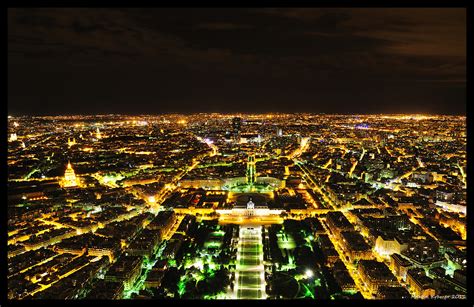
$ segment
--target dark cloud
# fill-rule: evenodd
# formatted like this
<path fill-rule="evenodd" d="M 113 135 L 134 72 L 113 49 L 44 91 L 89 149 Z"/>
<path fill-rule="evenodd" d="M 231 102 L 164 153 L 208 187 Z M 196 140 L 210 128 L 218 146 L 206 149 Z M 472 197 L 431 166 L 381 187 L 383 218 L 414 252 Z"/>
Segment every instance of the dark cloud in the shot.
<path fill-rule="evenodd" d="M 105 27 L 96 24 L 92 25 L 75 20 L 72 24 L 72 27 L 76 32 L 83 33 L 98 31 L 102 31 L 107 30 Z"/>
<path fill-rule="evenodd" d="M 111 108 L 126 113 L 177 111 L 242 111 L 247 108 L 258 111 L 290 110 L 321 112 L 367 112 L 421 109 L 434 112 L 463 113 L 465 108 L 466 43 L 465 10 L 460 9 L 181 9 L 8 9 L 8 47 L 9 109 L 18 112 L 31 111 L 30 105 L 42 100 L 42 112 L 53 112 L 68 107 L 72 113 L 103 112 Z"/>
<path fill-rule="evenodd" d="M 38 27 L 52 27 L 56 25 L 55 18 L 53 17 L 40 15 L 30 14 L 20 14 L 22 15 L 18 15 L 15 19 L 15 22 L 20 25 Z"/>
<path fill-rule="evenodd" d="M 198 28 L 213 30 L 231 30 L 250 29 L 255 29 L 253 26 L 245 24 L 228 23 L 222 22 L 216 22 L 212 23 L 206 23 L 197 25 Z"/>

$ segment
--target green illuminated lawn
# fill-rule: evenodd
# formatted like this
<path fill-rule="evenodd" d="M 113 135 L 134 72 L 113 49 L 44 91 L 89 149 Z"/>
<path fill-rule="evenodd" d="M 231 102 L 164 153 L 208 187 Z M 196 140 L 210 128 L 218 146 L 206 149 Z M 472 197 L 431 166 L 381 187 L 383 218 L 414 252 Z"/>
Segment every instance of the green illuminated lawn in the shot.
<path fill-rule="evenodd" d="M 244 272 L 239 275 L 239 284 L 252 285 L 257 285 L 256 289 L 257 288 L 259 287 L 260 280 L 260 276 L 259 272 Z"/>
<path fill-rule="evenodd" d="M 278 245 L 280 249 L 292 249 L 296 248 L 296 245 L 294 239 L 289 235 L 284 236 L 283 234 L 279 233 L 277 235 L 278 241 Z"/>
<path fill-rule="evenodd" d="M 246 259 L 242 259 L 241 258 L 240 265 L 246 266 L 250 266 L 259 265 L 260 263 L 260 258 L 251 259 L 245 258 Z"/>
<path fill-rule="evenodd" d="M 262 291 L 260 290 L 241 289 L 243 290 L 239 290 L 237 294 L 239 299 L 258 299 L 262 298 Z"/>
<path fill-rule="evenodd" d="M 263 254 L 263 246 L 261 240 L 261 234 L 260 229 L 256 230 L 249 229 L 244 227 L 241 231 L 240 236 L 240 244 L 238 250 L 239 259 L 237 287 L 237 299 L 261 299 L 266 295 L 262 290 L 263 287 L 261 277 L 263 266 L 261 261 Z"/>

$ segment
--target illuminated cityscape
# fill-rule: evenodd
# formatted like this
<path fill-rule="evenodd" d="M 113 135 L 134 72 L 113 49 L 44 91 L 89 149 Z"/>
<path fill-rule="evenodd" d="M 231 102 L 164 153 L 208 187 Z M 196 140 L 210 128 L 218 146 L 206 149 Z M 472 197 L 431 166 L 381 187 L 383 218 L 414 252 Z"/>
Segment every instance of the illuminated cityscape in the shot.
<path fill-rule="evenodd" d="M 7 102 L 5 142 L 7 200 L 4 208 L 5 304 L 94 303 L 133 304 L 218 303 L 342 303 L 384 303 L 390 300 L 425 303 L 472 304 L 472 286 L 468 276 L 469 247 L 467 177 L 472 165 L 468 163 L 467 60 L 467 7 L 453 0 L 436 8 L 406 1 L 409 6 L 346 7 L 336 2 L 333 7 L 290 7 L 296 3 L 221 7 L 107 7 L 103 5 L 68 7 L 8 7 L 7 12 Z"/>
<path fill-rule="evenodd" d="M 417 299 L 466 298 L 467 289 L 466 220 L 466 116 L 432 115 L 333 115 L 302 113 L 232 114 L 199 113 L 158 115 L 8 116 L 8 299 L 138 299 L 143 298 L 242 299 Z"/>

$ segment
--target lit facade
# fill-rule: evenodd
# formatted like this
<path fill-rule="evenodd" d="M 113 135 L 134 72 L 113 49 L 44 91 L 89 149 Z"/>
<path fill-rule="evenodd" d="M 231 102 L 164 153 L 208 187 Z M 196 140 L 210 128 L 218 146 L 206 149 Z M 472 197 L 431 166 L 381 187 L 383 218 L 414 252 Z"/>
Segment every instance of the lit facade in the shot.
<path fill-rule="evenodd" d="M 70 162 L 68 162 L 67 169 L 66 169 L 63 182 L 63 186 L 66 187 L 77 187 L 78 185 L 78 179 L 77 179 L 73 168 Z"/>

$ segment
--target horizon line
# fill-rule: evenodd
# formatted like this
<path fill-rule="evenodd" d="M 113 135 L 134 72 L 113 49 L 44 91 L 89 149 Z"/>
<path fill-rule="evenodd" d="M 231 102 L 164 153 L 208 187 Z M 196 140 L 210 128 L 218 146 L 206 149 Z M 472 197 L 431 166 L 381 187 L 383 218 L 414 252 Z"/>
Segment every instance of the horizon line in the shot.
<path fill-rule="evenodd" d="M 190 113 L 168 112 L 162 113 L 135 114 L 113 113 L 82 114 L 53 114 L 33 115 L 29 114 L 9 115 L 6 118 L 21 117 L 75 117 L 80 116 L 84 117 L 111 116 L 133 116 L 137 117 L 154 116 L 169 116 L 173 115 L 186 116 L 200 115 L 204 114 L 229 115 L 318 115 L 341 116 L 374 116 L 378 115 L 393 116 L 397 116 L 401 115 L 406 116 L 449 116 L 466 117 L 466 114 L 457 114 L 435 113 L 437 114 L 419 112 L 415 113 L 337 113 L 315 112 L 257 112 L 253 113 L 249 112 L 194 112 Z"/>

